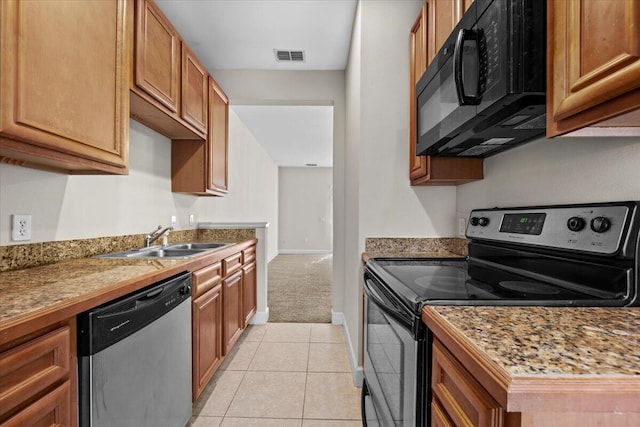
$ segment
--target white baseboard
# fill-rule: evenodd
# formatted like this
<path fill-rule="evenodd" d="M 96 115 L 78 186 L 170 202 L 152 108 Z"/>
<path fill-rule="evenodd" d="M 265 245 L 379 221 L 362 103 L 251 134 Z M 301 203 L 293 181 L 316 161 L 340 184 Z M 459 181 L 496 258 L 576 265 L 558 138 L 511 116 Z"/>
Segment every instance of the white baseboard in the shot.
<path fill-rule="evenodd" d="M 344 322 L 344 314 L 340 312 L 335 312 L 332 308 L 331 313 L 331 321 L 332 325 L 342 325 Z"/>
<path fill-rule="evenodd" d="M 318 249 L 280 249 L 277 254 L 328 254 L 332 253 L 332 250 Z"/>
<path fill-rule="evenodd" d="M 345 337 L 346 344 L 349 360 L 351 367 L 354 386 L 358 387 L 362 387 L 364 376 L 363 368 L 360 366 L 358 366 L 356 354 L 355 355 L 353 344 L 346 324 L 344 321 L 344 314 L 339 312 L 334 312 L 332 309 L 332 324 L 337 325 L 342 325 Z"/>
<path fill-rule="evenodd" d="M 263 325 L 268 323 L 269 315 L 269 308 L 267 307 L 266 311 L 257 311 L 252 318 L 249 323 L 253 325 Z"/>

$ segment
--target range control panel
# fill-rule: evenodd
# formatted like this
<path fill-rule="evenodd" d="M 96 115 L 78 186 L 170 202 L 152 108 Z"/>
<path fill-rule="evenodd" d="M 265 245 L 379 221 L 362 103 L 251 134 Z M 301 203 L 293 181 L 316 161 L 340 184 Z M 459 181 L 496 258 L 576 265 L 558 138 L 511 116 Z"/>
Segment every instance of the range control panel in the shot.
<path fill-rule="evenodd" d="M 466 234 L 467 238 L 499 241 L 601 254 L 613 254 L 619 249 L 626 223 L 630 214 L 629 206 L 603 205 L 583 205 L 585 206 L 473 210 L 470 215 Z"/>

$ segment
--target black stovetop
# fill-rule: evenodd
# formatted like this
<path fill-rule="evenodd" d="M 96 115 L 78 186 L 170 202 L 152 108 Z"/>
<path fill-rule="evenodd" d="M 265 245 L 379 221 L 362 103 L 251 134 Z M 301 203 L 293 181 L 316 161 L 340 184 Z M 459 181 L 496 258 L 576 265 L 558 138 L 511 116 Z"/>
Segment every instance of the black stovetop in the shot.
<path fill-rule="evenodd" d="M 374 276 L 406 306 L 417 314 L 424 305 L 531 305 L 554 306 L 601 306 L 620 305 L 620 294 L 613 292 L 596 292 L 590 289 L 571 289 L 569 284 L 561 285 L 525 277 L 506 271 L 488 271 L 471 263 L 465 258 L 444 259 L 440 258 L 422 258 L 408 259 L 386 258 L 372 258 L 367 263 L 367 271 Z"/>

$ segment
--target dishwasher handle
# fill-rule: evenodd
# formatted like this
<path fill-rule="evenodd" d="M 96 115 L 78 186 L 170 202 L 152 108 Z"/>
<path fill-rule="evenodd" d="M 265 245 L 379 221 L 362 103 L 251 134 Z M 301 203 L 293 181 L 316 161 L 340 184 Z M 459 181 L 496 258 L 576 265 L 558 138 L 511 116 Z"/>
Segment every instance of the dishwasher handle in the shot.
<path fill-rule="evenodd" d="M 126 296 L 83 313 L 78 316 L 78 354 L 82 356 L 89 356 L 105 349 L 143 328 L 187 300 L 190 301 L 191 293 L 191 272 L 185 272 L 149 286 Z"/>
<path fill-rule="evenodd" d="M 113 309 L 106 313 L 97 315 L 97 319 L 104 320 L 114 318 L 120 316 L 127 315 L 143 308 L 145 305 L 154 304 L 157 299 L 162 297 L 166 287 L 162 286 L 153 290 L 146 294 L 141 296 L 134 301 L 131 301 L 127 304 L 121 305 L 119 309 L 114 307 Z"/>

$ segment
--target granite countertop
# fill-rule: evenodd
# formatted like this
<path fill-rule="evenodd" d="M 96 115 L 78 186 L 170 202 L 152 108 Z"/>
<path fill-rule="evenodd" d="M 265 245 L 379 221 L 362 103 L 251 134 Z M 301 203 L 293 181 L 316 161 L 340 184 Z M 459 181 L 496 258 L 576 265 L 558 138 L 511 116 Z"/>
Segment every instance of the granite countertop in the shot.
<path fill-rule="evenodd" d="M 132 259 L 84 258 L 68 260 L 54 264 L 4 272 L 0 273 L 0 345 L 34 331 L 38 328 L 64 320 L 86 310 L 163 279 L 187 270 L 195 270 L 210 264 L 212 255 L 220 257 L 228 256 L 237 250 L 237 246 L 230 246 L 217 251 L 209 252 L 187 259 Z"/>
<path fill-rule="evenodd" d="M 66 301 L 87 296 L 93 293 L 126 281 L 136 280 L 150 274 L 157 273 L 170 267 L 186 264 L 185 260 L 168 259 L 162 260 L 100 259 L 87 258 L 65 261 L 56 264 L 0 273 L 0 324 L 10 321 L 17 317 L 26 316 L 32 313 Z"/>
<path fill-rule="evenodd" d="M 562 386 L 565 393 L 573 387 L 579 392 L 596 383 L 602 392 L 608 390 L 621 396 L 626 395 L 630 402 L 640 403 L 640 308 L 594 308 L 487 306 L 428 306 L 423 309 L 423 320 L 440 340 L 452 351 L 475 376 L 479 370 L 491 373 L 487 384 L 482 384 L 490 390 L 502 387 L 504 394 L 498 392 L 493 396 L 499 401 L 509 399 L 509 408 L 520 409 L 531 403 L 524 400 L 517 402 L 517 394 L 528 388 L 528 397 L 543 384 L 546 388 L 551 384 Z"/>

